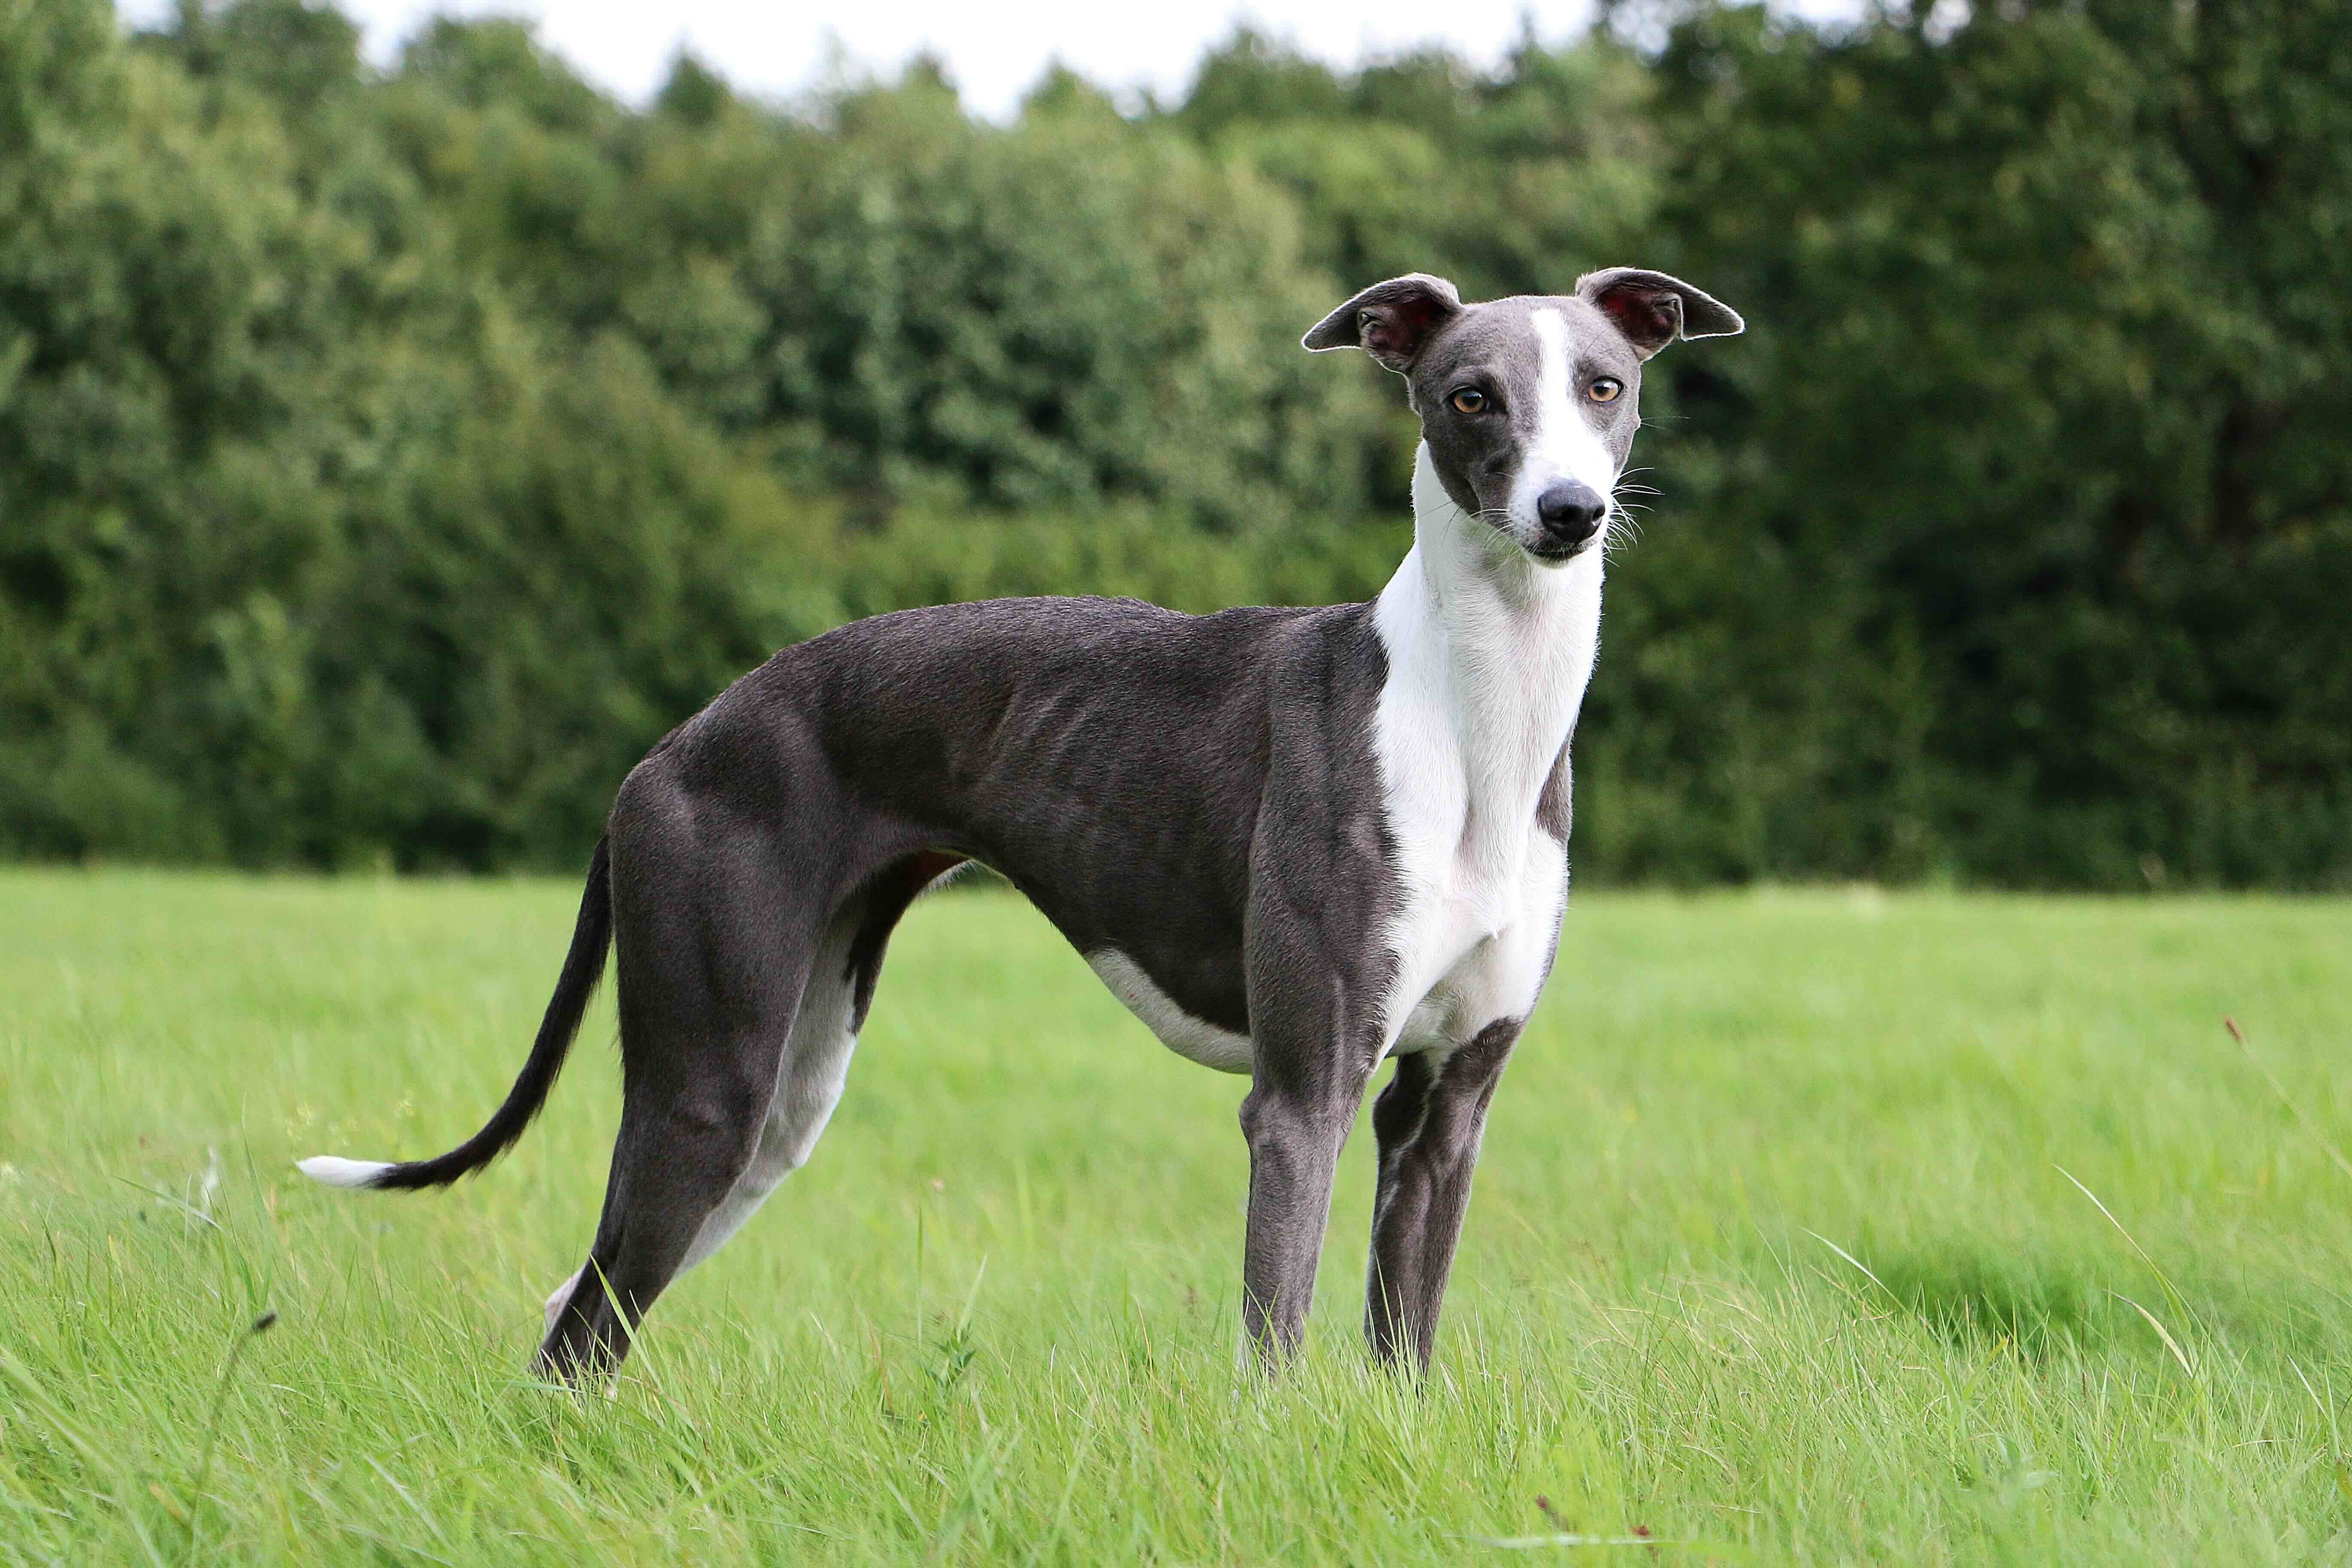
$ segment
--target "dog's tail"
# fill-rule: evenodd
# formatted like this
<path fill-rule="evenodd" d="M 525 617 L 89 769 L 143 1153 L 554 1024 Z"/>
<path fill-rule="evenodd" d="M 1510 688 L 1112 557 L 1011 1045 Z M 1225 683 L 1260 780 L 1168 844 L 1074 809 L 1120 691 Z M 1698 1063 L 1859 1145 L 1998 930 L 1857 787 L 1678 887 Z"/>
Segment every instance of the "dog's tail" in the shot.
<path fill-rule="evenodd" d="M 431 1159 L 402 1163 L 366 1162 L 323 1155 L 299 1161 L 298 1167 L 306 1174 L 325 1184 L 349 1188 L 410 1189 L 445 1185 L 488 1165 L 518 1140 L 547 1100 L 604 968 L 613 929 L 608 839 L 601 837 L 593 852 L 572 941 L 531 1051 L 506 1100 L 475 1135 L 452 1151 Z"/>

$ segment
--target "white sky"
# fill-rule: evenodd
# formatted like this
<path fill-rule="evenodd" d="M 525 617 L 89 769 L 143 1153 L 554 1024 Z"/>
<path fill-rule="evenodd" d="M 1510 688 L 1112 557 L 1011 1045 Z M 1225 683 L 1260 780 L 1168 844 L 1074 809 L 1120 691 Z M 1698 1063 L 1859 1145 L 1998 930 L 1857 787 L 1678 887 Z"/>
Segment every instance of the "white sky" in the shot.
<path fill-rule="evenodd" d="M 1590 0 L 1037 0 L 994 5 L 949 0 L 868 0 L 867 4 L 797 5 L 748 0 L 341 0 L 345 10 L 363 22 L 370 57 L 386 62 L 421 19 L 437 11 L 525 16 L 538 20 L 541 37 L 593 80 L 640 102 L 665 79 L 673 52 L 686 43 L 739 88 L 776 97 L 802 89 L 824 72 L 835 38 L 850 66 L 893 75 L 909 56 L 927 47 L 945 60 L 970 109 L 1003 119 L 1055 58 L 1106 88 L 1151 87 L 1166 97 L 1181 91 L 1203 49 L 1226 37 L 1242 19 L 1340 66 L 1435 38 L 1481 65 L 1498 59 L 1530 18 L 1539 38 L 1555 43 L 1580 32 L 1591 14 Z M 125 21 L 148 26 L 169 13 L 170 0 L 117 0 Z M 1836 0 L 1799 0 L 1796 9 L 1849 8 Z"/>

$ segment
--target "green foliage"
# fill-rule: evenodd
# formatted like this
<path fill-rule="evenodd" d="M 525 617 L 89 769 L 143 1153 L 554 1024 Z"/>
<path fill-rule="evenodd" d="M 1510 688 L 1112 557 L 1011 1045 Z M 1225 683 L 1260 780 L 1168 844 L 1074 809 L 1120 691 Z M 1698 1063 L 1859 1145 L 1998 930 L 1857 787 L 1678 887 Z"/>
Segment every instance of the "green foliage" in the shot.
<path fill-rule="evenodd" d="M 1704 809 L 1676 798 L 1648 826 L 1658 863 L 1681 857 L 1695 821 L 1722 824 L 1722 868 L 1748 872 L 1934 870 L 2006 882 L 2122 885 L 2147 879 L 2325 886 L 2352 877 L 2352 668 L 2342 606 L 2352 601 L 2352 261 L 2322 237 L 2352 217 L 2352 79 L 2338 6 L 2112 5 L 1980 7 L 1948 39 L 1893 20 L 1829 38 L 1745 11 L 1703 11 L 1678 28 L 1655 69 L 1667 149 L 1661 216 L 1674 260 L 1745 307 L 1755 331 L 1738 352 L 1675 364 L 1679 426 L 1655 453 L 1675 510 L 1706 521 L 1638 560 L 1649 624 L 1612 626 L 1636 666 L 1685 646 L 1679 672 L 1604 690 L 1610 764 L 1633 776 L 1701 768 L 1725 752 L 1721 714 L 1753 726 L 1749 762 Z M 1625 745 L 1615 720 L 1630 701 L 1657 718 Z M 1742 668 L 1695 676 L 1728 640 L 1748 650 Z M 1686 575 L 1670 608 L 1655 588 Z"/>
<path fill-rule="evenodd" d="M 1409 268 L 1448 273 L 1473 297 L 1562 288 L 1592 265 L 1671 266 L 1742 308 L 1751 336 L 1668 354 L 1651 375 L 1643 460 L 1666 489 L 1647 540 L 1613 572 L 1607 652 L 1582 731 L 1579 865 L 1606 879 L 1948 878 L 2027 883 L 2339 885 L 2352 877 L 2352 100 L 2336 5 L 1980 6 L 1948 36 L 1897 10 L 1831 33 L 1712 5 L 1689 7 L 1650 55 L 1602 33 L 1557 48 L 1528 39 L 1491 75 L 1426 52 L 1342 75 L 1244 30 L 1207 58 L 1184 100 L 1129 114 L 1067 72 L 1048 75 L 1009 126 L 973 121 L 932 66 L 781 107 L 748 101 L 689 56 L 642 110 L 610 100 L 509 19 L 430 21 L 388 72 L 363 63 L 348 17 L 308 0 L 185 1 L 167 27 L 124 40 L 99 0 L 18 0 L 0 12 L 0 854 L 470 868 L 572 862 L 629 761 L 769 649 L 856 614 L 1004 592 L 1135 592 L 1186 607 L 1368 595 L 1402 552 L 1412 427 L 1392 384 L 1363 363 L 1294 353 L 1296 335 L 1351 287 Z"/>
<path fill-rule="evenodd" d="M 1631 250 L 1655 244 L 1646 229 L 1654 204 L 1654 134 L 1645 106 L 1650 91 L 1642 62 L 1604 35 L 1556 52 L 1527 40 L 1494 79 L 1480 79 L 1450 56 L 1427 51 L 1372 65 L 1349 81 L 1245 30 L 1205 60 L 1190 98 L 1167 117 L 1208 144 L 1244 160 L 1295 195 L 1308 223 L 1308 257 L 1349 288 L 1412 270 L 1442 270 L 1471 299 L 1568 289 L 1580 272 L 1622 262 Z"/>

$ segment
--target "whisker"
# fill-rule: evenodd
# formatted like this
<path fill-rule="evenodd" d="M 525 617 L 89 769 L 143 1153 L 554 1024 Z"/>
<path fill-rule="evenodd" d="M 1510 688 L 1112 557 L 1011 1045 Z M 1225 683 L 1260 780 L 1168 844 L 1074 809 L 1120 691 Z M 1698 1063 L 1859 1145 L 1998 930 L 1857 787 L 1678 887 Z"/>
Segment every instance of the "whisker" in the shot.
<path fill-rule="evenodd" d="M 1612 496 L 1606 531 L 1601 544 L 1604 560 L 1613 560 L 1640 542 L 1642 531 L 1636 513 L 1649 509 Z"/>

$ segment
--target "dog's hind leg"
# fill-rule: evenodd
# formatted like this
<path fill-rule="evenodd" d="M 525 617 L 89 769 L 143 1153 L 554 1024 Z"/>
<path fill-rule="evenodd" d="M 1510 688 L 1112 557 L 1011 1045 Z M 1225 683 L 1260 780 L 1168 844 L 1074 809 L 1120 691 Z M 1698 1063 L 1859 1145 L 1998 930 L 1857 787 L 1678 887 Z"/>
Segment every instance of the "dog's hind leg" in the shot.
<path fill-rule="evenodd" d="M 618 1363 L 638 1321 L 683 1266 L 700 1229 L 754 1158 L 828 914 L 823 900 L 800 891 L 796 869 L 772 844 L 745 836 L 707 846 L 647 811 L 614 842 L 615 931 L 624 1100 L 602 1216 L 586 1261 L 557 1312 L 539 1354 L 542 1370 L 562 1379 Z"/>
<path fill-rule="evenodd" d="M 723 1188 L 699 1187 L 707 1200 L 680 1247 L 682 1227 L 639 1215 L 645 1176 L 630 1172 L 630 1195 L 625 1198 L 621 1150 L 616 1148 L 613 1191 L 590 1265 L 551 1297 L 542 1361 L 560 1373 L 584 1361 L 616 1361 L 654 1293 L 717 1251 L 751 1215 L 788 1174 L 804 1163 L 839 1101 L 860 1026 L 868 1009 L 888 933 L 915 894 L 955 861 L 948 857 L 920 856 L 893 867 L 835 912 L 808 953 L 803 982 L 769 1082 L 770 1092 L 747 1153 L 735 1162 Z M 658 1236 L 668 1271 L 652 1285 L 653 1269 L 631 1270 L 626 1296 L 618 1288 L 621 1268 L 603 1265 L 607 1240 L 626 1240 L 633 1228 Z M 614 1212 L 618 1198 L 625 1210 L 616 1227 Z M 616 1321 L 612 1314 L 615 1300 L 624 1310 Z M 566 1310 L 576 1296 L 580 1311 Z"/>
<path fill-rule="evenodd" d="M 678 1268 L 681 1273 L 711 1257 L 749 1219 L 785 1177 L 806 1162 L 840 1098 L 857 1037 L 853 1017 L 855 988 L 851 954 L 857 926 L 854 916 L 838 916 L 817 946 L 814 963 L 793 1026 L 766 1120 L 751 1159 L 720 1202 L 703 1221 Z"/>
<path fill-rule="evenodd" d="M 548 1297 L 543 1305 L 545 1334 L 551 1334 L 560 1317 L 586 1270 L 585 1265 L 562 1280 Z"/>
<path fill-rule="evenodd" d="M 870 1007 L 889 935 L 909 904 L 925 888 L 961 863 L 961 858 L 940 852 L 911 856 L 885 871 L 836 915 L 823 938 L 793 1024 L 767 1121 L 751 1163 L 702 1226 L 680 1267 L 681 1273 L 711 1256 L 751 1216 L 785 1177 L 806 1163 L 841 1097 L 860 1029 Z"/>

